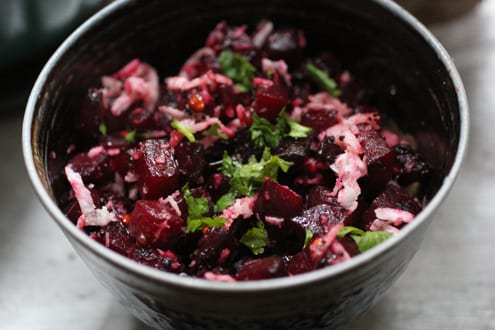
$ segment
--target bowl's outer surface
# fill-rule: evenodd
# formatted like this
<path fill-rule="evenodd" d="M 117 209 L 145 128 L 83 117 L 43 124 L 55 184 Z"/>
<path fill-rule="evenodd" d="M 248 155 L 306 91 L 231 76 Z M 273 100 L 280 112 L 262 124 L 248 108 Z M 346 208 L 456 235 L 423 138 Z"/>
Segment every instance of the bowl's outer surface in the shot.
<path fill-rule="evenodd" d="M 343 325 L 370 307 L 390 286 L 405 268 L 417 249 L 434 213 L 452 185 L 465 153 L 468 126 L 467 103 L 463 87 L 456 70 L 445 51 L 423 27 L 393 3 L 386 0 L 310 1 L 288 0 L 241 0 L 234 2 L 223 0 L 175 2 L 152 0 L 148 1 L 117 1 L 96 15 L 75 32 L 56 52 L 38 78 L 27 106 L 23 131 L 23 148 L 28 172 L 38 195 L 82 258 L 100 281 L 139 318 L 151 325 L 161 328 L 213 328 L 252 329 L 323 328 Z M 328 49 L 336 52 L 348 67 L 366 80 L 376 90 L 377 105 L 386 110 L 399 124 L 402 129 L 415 136 L 419 148 L 438 171 L 425 191 L 431 200 L 417 218 L 397 235 L 371 250 L 345 263 L 290 278 L 232 284 L 208 282 L 200 279 L 183 278 L 140 265 L 113 252 L 93 241 L 75 227 L 63 214 L 60 209 L 69 188 L 62 175 L 67 145 L 82 143 L 74 131 L 77 126 L 81 102 L 88 88 L 97 85 L 101 75 L 113 72 L 132 58 L 139 57 L 153 64 L 163 76 L 177 72 L 183 60 L 195 49 L 201 46 L 209 30 L 222 18 L 234 23 L 253 23 L 262 18 L 270 18 L 277 26 L 284 25 L 296 26 L 305 30 L 313 51 Z M 53 150 L 57 158 L 49 157 Z"/>

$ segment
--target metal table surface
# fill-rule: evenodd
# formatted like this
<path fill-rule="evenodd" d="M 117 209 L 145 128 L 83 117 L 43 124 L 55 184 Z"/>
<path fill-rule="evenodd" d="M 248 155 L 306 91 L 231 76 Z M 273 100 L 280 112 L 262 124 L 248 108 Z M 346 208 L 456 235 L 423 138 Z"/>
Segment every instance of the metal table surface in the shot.
<path fill-rule="evenodd" d="M 419 251 L 406 271 L 379 303 L 364 315 L 350 324 L 349 329 L 495 329 L 495 244 L 495 211 L 493 199 L 495 195 L 495 128 L 495 0 L 484 0 L 479 7 L 458 19 L 431 28 L 453 56 L 466 86 L 470 102 L 472 126 L 468 156 L 458 181 L 440 210 Z M 103 329 L 139 330 L 148 329 L 120 306 L 89 272 L 57 227 L 44 210 L 33 193 L 24 170 L 20 146 L 20 133 L 23 108 L 12 110 L 0 120 L 0 181 L 3 187 L 0 191 L 0 329 Z"/>

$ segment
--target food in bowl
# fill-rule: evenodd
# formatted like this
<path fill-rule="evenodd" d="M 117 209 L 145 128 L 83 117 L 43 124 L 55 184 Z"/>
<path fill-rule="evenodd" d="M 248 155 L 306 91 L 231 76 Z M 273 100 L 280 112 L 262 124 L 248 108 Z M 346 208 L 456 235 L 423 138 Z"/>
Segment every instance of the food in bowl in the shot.
<path fill-rule="evenodd" d="M 269 21 L 261 21 L 250 34 L 245 26 L 230 26 L 222 20 L 209 35 L 205 45 L 187 59 L 177 76 L 167 77 L 161 84 L 157 71 L 149 64 L 135 58 L 112 75 L 102 77 L 100 86 L 90 89 L 81 113 L 81 133 L 88 145 L 72 145 L 67 151 L 72 155 L 65 169 L 65 175 L 72 188 L 65 210 L 68 217 L 92 238 L 111 249 L 142 264 L 177 274 L 227 282 L 265 279 L 294 275 L 341 263 L 385 240 L 411 221 L 422 208 L 420 186 L 430 175 L 432 167 L 415 151 L 414 141 L 401 135 L 390 120 L 373 105 L 371 88 L 341 66 L 333 53 L 325 52 L 310 56 L 305 55 L 306 41 L 303 31 L 293 28 L 277 28 Z"/>

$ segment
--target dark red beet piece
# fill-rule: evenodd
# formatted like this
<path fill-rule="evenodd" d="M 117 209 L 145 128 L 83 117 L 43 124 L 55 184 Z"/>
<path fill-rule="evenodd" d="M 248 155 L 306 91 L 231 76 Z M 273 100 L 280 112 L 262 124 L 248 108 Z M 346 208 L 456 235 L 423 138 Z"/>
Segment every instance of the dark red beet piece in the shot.
<path fill-rule="evenodd" d="M 401 165 L 400 172 L 398 180 L 400 184 L 407 185 L 412 183 L 416 181 L 423 182 L 431 173 L 431 168 L 425 161 L 417 152 L 413 150 L 411 146 L 406 144 L 397 144 L 393 149 L 394 154 L 396 159 Z"/>
<path fill-rule="evenodd" d="M 135 246 L 135 239 L 129 233 L 127 229 L 122 222 L 119 221 L 115 222 L 111 222 L 106 226 L 101 228 L 98 232 L 95 238 L 102 244 L 116 252 L 122 255 L 127 257 L 131 256 Z"/>
<path fill-rule="evenodd" d="M 278 156 L 287 161 L 294 163 L 294 166 L 301 166 L 308 157 L 311 140 L 309 139 L 301 139 L 285 138 L 280 141 L 279 145 L 275 148 L 274 154 Z"/>
<path fill-rule="evenodd" d="M 288 187 L 280 184 L 272 179 L 265 177 L 264 181 L 256 196 L 254 210 L 257 214 L 286 218 L 291 218 L 300 214 L 302 210 L 302 197 Z"/>
<path fill-rule="evenodd" d="M 306 200 L 306 208 L 310 208 L 321 204 L 332 205 L 339 205 L 339 204 L 335 196 L 332 195 L 332 189 L 324 186 L 315 186 L 309 191 Z"/>
<path fill-rule="evenodd" d="M 181 181 L 184 183 L 188 182 L 191 183 L 195 183 L 202 174 L 205 165 L 204 150 L 203 146 L 201 144 L 187 141 L 183 139 L 175 149 L 175 158 L 177 159 L 179 167 L 178 167 L 181 177 Z"/>
<path fill-rule="evenodd" d="M 340 154 L 344 152 L 343 151 L 340 146 L 335 143 L 335 140 L 333 136 L 328 137 L 328 136 L 321 141 L 319 150 L 318 151 L 318 155 L 320 159 L 320 160 L 325 161 L 331 164 L 335 161 L 336 157 Z"/>
<path fill-rule="evenodd" d="M 129 231 L 131 235 L 135 237 L 139 245 L 151 245 L 160 248 L 170 248 L 178 239 L 181 233 L 184 222 L 181 216 L 178 215 L 177 212 L 169 203 L 161 201 L 154 201 L 138 200 L 131 215 L 131 220 L 129 224 Z"/>
<path fill-rule="evenodd" d="M 362 227 L 368 230 L 371 223 L 376 217 L 374 212 L 376 208 L 383 207 L 390 208 L 394 208 L 407 211 L 412 213 L 415 215 L 419 213 L 422 208 L 418 201 L 410 196 L 406 191 L 397 185 L 390 182 L 385 188 L 385 190 L 375 198 L 368 209 L 364 213 L 362 217 Z"/>
<path fill-rule="evenodd" d="M 180 187 L 179 180 L 179 175 L 178 164 L 174 156 L 169 143 L 165 140 L 155 140 L 149 139 L 139 144 L 140 157 L 138 161 L 138 167 L 139 183 L 141 196 L 145 199 L 156 199 L 167 196 L 172 193 Z"/>
<path fill-rule="evenodd" d="M 102 114 L 105 110 L 102 103 L 102 94 L 100 90 L 96 89 L 89 89 L 87 97 L 84 98 L 82 103 L 79 121 L 80 125 L 80 131 L 82 135 L 90 140 L 94 140 L 100 136 L 100 132 L 98 131 L 98 127 L 101 121 Z"/>
<path fill-rule="evenodd" d="M 155 249 L 146 248 L 142 247 L 134 250 L 132 254 L 131 258 L 137 262 L 160 270 L 165 270 L 170 272 L 177 273 L 184 271 L 184 266 L 179 262 L 174 254 L 169 252 L 169 251 L 161 253 Z"/>
<path fill-rule="evenodd" d="M 234 279 L 241 281 L 248 280 L 257 280 L 274 278 L 286 276 L 288 275 L 287 268 L 282 257 L 278 256 L 272 256 L 264 258 L 247 261 L 244 265 L 240 267 Z"/>
<path fill-rule="evenodd" d="M 322 107 L 322 108 L 311 107 L 306 112 L 302 114 L 301 119 L 301 124 L 307 126 L 311 127 L 316 134 L 338 123 L 339 119 L 336 110 Z"/>
<path fill-rule="evenodd" d="M 85 183 L 99 183 L 113 178 L 113 172 L 110 166 L 109 157 L 107 153 L 103 151 L 91 157 L 86 153 L 80 153 L 71 158 L 68 163 L 72 168 L 73 170 L 81 175 L 81 177 Z"/>
<path fill-rule="evenodd" d="M 342 245 L 349 254 L 352 257 L 357 255 L 361 253 L 360 252 L 356 243 L 351 237 L 347 236 L 343 237 L 338 237 L 337 239 Z"/>
<path fill-rule="evenodd" d="M 292 257 L 288 263 L 288 274 L 292 275 L 304 273 L 317 269 L 319 265 L 319 261 L 312 259 L 308 246 L 304 250 Z"/>
<path fill-rule="evenodd" d="M 299 223 L 291 219 L 287 219 L 280 225 L 273 225 L 267 219 L 265 223 L 265 228 L 268 234 L 270 245 L 271 248 L 275 248 L 277 255 L 293 255 L 299 252 L 304 245 L 306 234 L 305 228 Z"/>
<path fill-rule="evenodd" d="M 392 150 L 387 146 L 383 137 L 377 132 L 373 130 L 361 131 L 362 141 L 361 143 L 363 147 L 365 158 L 367 162 L 368 174 L 365 180 L 367 184 L 369 184 L 371 189 L 375 189 L 383 187 L 394 175 L 395 158 Z"/>
<path fill-rule="evenodd" d="M 346 210 L 339 205 L 331 205 L 321 204 L 312 207 L 303 211 L 302 215 L 292 218 L 292 221 L 299 224 L 304 228 L 310 229 L 314 234 L 320 235 L 325 233 L 327 228 L 331 225 L 345 222 L 349 220 L 349 216 Z"/>
<path fill-rule="evenodd" d="M 269 87 L 262 85 L 257 89 L 254 104 L 254 108 L 256 112 L 259 116 L 267 119 L 274 122 L 280 112 L 288 103 L 289 99 L 287 87 L 285 85 L 275 72 L 274 77 L 273 85 Z"/>
<path fill-rule="evenodd" d="M 231 263 L 238 254 L 239 246 L 238 242 L 229 231 L 227 231 L 221 228 L 212 228 L 204 234 L 202 238 L 199 240 L 197 248 L 192 254 L 191 259 L 192 259 L 191 268 L 196 269 L 211 269 L 215 267 Z"/>

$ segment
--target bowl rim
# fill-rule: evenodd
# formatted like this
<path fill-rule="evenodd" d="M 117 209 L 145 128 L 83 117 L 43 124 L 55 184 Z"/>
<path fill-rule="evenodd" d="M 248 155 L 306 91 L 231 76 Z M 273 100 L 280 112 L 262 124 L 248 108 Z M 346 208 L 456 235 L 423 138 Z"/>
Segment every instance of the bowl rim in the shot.
<path fill-rule="evenodd" d="M 450 56 L 441 44 L 426 27 L 404 9 L 391 0 L 370 0 L 411 27 L 433 50 L 449 74 L 454 86 L 459 107 L 460 135 L 454 162 L 449 172 L 446 176 L 440 188 L 422 211 L 416 216 L 415 220 L 406 226 L 397 234 L 373 248 L 342 263 L 295 276 L 272 279 L 231 283 L 219 282 L 198 278 L 186 277 L 158 270 L 148 266 L 142 265 L 111 250 L 97 242 L 73 225 L 50 197 L 37 173 L 33 156 L 32 139 L 33 126 L 38 98 L 51 72 L 65 53 L 69 49 L 94 25 L 104 20 L 114 12 L 137 1 L 131 0 L 118 0 L 111 3 L 92 16 L 74 31 L 58 48 L 45 65 L 38 77 L 30 94 L 26 107 L 22 130 L 22 148 L 25 166 L 30 180 L 37 195 L 44 207 L 65 233 L 90 252 L 100 257 L 113 266 L 119 268 L 127 273 L 161 285 L 167 285 L 182 290 L 199 290 L 206 293 L 219 292 L 227 294 L 267 291 L 273 291 L 313 284 L 317 282 L 340 276 L 360 266 L 372 261 L 393 248 L 425 222 L 428 221 L 446 197 L 459 173 L 467 151 L 469 128 L 468 101 L 464 87 L 459 74 Z"/>

